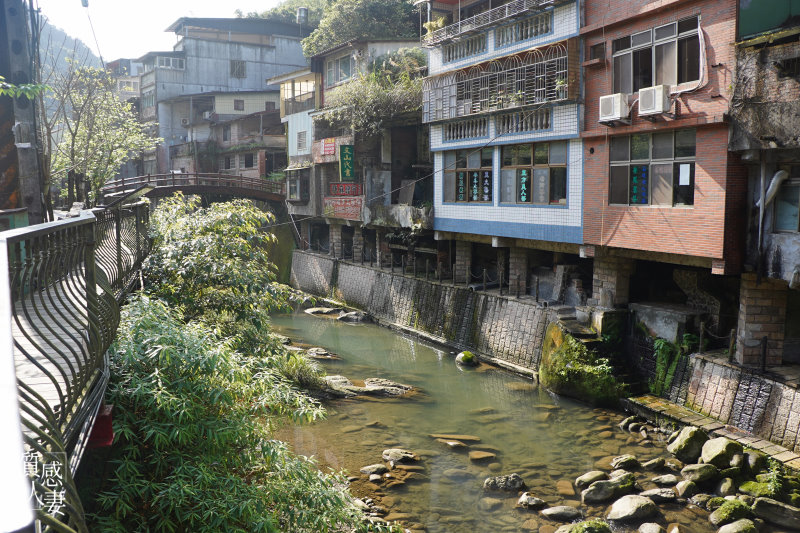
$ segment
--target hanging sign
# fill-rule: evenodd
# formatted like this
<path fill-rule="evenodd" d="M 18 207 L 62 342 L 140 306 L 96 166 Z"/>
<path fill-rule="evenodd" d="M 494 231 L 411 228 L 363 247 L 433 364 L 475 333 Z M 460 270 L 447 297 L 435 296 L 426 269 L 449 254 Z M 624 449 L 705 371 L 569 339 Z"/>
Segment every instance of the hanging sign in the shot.
<path fill-rule="evenodd" d="M 329 185 L 329 194 L 332 196 L 358 196 L 362 195 L 362 183 L 331 182 Z"/>
<path fill-rule="evenodd" d="M 354 160 L 354 145 L 340 145 L 339 159 L 340 173 L 341 179 L 344 181 L 352 181 L 355 179 Z"/>
<path fill-rule="evenodd" d="M 326 197 L 323 200 L 323 208 L 324 216 L 334 218 L 350 220 L 361 220 L 361 213 L 364 199 L 361 195 L 356 197 L 338 197 L 334 198 Z"/>
<path fill-rule="evenodd" d="M 322 155 L 335 155 L 336 151 L 336 138 L 325 138 L 322 142 Z"/>

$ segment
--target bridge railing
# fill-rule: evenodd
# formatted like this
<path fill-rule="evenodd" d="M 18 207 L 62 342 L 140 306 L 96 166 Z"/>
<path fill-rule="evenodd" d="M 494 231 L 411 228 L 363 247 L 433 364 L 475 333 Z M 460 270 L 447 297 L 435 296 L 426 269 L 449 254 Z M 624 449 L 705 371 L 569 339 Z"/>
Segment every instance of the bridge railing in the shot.
<path fill-rule="evenodd" d="M 285 195 L 285 182 L 272 181 L 259 177 L 259 178 L 234 175 L 207 173 L 177 173 L 175 174 L 157 174 L 118 179 L 106 183 L 102 189 L 103 194 L 107 196 L 121 193 L 135 189 L 142 186 L 161 187 L 216 187 L 230 189 L 240 189 L 246 191 L 255 191 L 280 195 Z"/>
<path fill-rule="evenodd" d="M 109 377 L 106 351 L 115 337 L 119 319 L 119 303 L 135 278 L 135 272 L 148 252 L 146 204 L 106 210 L 83 211 L 79 217 L 12 230 L 0 233 L 0 318 L 0 344 L 10 347 L 18 393 L 18 401 L 26 468 L 34 477 L 31 503 L 41 506 L 35 511 L 43 530 L 65 531 L 64 524 L 76 531 L 86 531 L 82 508 L 72 477 L 78 465 L 103 397 Z M 38 461 L 56 460 L 60 465 L 60 478 L 56 484 L 48 483 L 29 468 L 29 456 Z"/>

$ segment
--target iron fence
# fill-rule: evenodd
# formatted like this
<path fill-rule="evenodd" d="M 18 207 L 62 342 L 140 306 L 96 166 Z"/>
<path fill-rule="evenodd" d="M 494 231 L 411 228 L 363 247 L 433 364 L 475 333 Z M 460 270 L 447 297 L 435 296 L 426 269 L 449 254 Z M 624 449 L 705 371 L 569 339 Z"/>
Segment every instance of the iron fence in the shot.
<path fill-rule="evenodd" d="M 150 242 L 147 236 L 148 206 L 142 203 L 137 205 L 82 212 L 79 217 L 0 233 L 0 265 L 8 265 L 2 277 L 8 280 L 1 293 L 2 315 L 11 319 L 1 325 L 0 335 L 6 346 L 13 345 L 14 370 L 17 384 L 22 438 L 27 453 L 42 457 L 63 456 L 60 485 L 45 484 L 34 477 L 32 502 L 59 502 L 61 506 L 44 506 L 36 512 L 42 531 L 87 531 L 80 501 L 72 477 L 77 467 L 102 400 L 109 377 L 106 351 L 114 339 L 119 321 L 119 303 L 132 285 L 136 271 L 149 251 Z"/>

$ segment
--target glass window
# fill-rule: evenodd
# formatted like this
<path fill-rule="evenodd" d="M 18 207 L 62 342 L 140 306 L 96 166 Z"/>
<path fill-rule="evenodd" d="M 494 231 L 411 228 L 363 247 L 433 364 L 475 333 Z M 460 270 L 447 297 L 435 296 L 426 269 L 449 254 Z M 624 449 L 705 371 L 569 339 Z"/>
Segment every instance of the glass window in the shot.
<path fill-rule="evenodd" d="M 666 25 L 655 28 L 654 33 L 654 39 L 657 40 L 665 39 L 671 37 L 677 36 L 677 27 L 676 23 L 671 23 Z"/>
<path fill-rule="evenodd" d="M 652 159 L 673 159 L 673 132 L 669 132 L 654 133 L 652 137 L 653 146 L 652 149 Z"/>
<path fill-rule="evenodd" d="M 491 147 L 486 147 L 481 150 L 480 155 L 481 160 L 480 167 L 492 167 L 493 161 L 493 155 L 494 149 Z"/>
<path fill-rule="evenodd" d="M 679 130 L 675 132 L 662 132 L 651 134 L 639 134 L 611 139 L 611 165 L 609 171 L 609 204 L 676 206 L 689 206 L 694 204 L 694 184 L 695 162 L 687 159 L 695 154 L 695 130 Z M 631 164 L 625 164 L 622 154 L 629 141 Z"/>
<path fill-rule="evenodd" d="M 626 53 L 626 54 L 614 57 L 613 64 L 613 84 L 615 93 L 633 93 L 633 87 L 631 67 L 631 53 Z"/>
<path fill-rule="evenodd" d="M 518 169 L 507 169 L 505 168 L 501 170 L 501 202 L 508 203 L 512 203 L 516 201 L 516 195 L 517 177 Z"/>
<path fill-rule="evenodd" d="M 626 136 L 611 137 L 611 154 L 610 152 L 611 161 L 629 161 L 629 142 L 630 138 Z"/>
<path fill-rule="evenodd" d="M 677 63 L 678 71 L 678 83 L 682 83 L 686 82 L 699 80 L 700 75 L 699 68 L 699 37 L 696 35 L 689 37 L 678 39 L 678 59 Z"/>
<path fill-rule="evenodd" d="M 538 165 L 542 164 L 545 165 L 549 163 L 549 143 L 539 143 L 535 145 L 534 154 L 534 164 Z"/>
<path fill-rule="evenodd" d="M 567 194 L 567 171 L 566 167 L 550 167 L 550 191 L 549 204 L 566 204 Z"/>
<path fill-rule="evenodd" d="M 696 132 L 693 128 L 688 130 L 679 130 L 675 132 L 675 157 L 694 157 L 696 152 Z"/>
<path fill-rule="evenodd" d="M 664 84 L 673 85 L 677 84 L 677 66 L 676 55 L 677 45 L 675 41 L 671 41 L 662 44 L 658 44 L 654 47 L 655 63 L 655 84 L 658 85 Z"/>
<path fill-rule="evenodd" d="M 798 231 L 798 217 L 800 202 L 800 184 L 784 184 L 779 191 L 775 199 L 775 206 L 774 211 L 775 215 L 774 226 L 774 231 Z"/>
<path fill-rule="evenodd" d="M 649 47 L 633 51 L 633 91 L 635 92 L 643 88 L 652 87 L 652 49 Z"/>
<path fill-rule="evenodd" d="M 609 189 L 609 204 L 628 204 L 628 165 L 623 166 L 612 166 L 610 170 Z"/>
<path fill-rule="evenodd" d="M 630 160 L 646 160 L 650 158 L 650 134 L 635 134 L 630 137 L 631 141 Z"/>
<path fill-rule="evenodd" d="M 453 151 L 444 153 L 444 168 L 443 185 L 444 189 L 443 201 L 468 202 L 492 202 L 493 187 L 492 158 L 493 148 L 484 148 Z"/>
<path fill-rule="evenodd" d="M 456 197 L 455 174 L 454 172 L 445 172 L 443 178 L 443 202 L 455 202 Z"/>
<path fill-rule="evenodd" d="M 567 165 L 567 143 L 563 141 L 561 142 L 556 142 L 550 143 L 550 156 L 549 163 L 552 165 Z"/>

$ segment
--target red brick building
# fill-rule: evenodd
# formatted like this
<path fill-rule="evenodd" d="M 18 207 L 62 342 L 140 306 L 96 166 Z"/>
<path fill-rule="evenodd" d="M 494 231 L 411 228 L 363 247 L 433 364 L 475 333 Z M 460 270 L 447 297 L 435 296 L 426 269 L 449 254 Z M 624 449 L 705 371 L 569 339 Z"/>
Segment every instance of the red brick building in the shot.
<path fill-rule="evenodd" d="M 725 291 L 716 275 L 736 275 L 742 270 L 745 223 L 746 172 L 737 154 L 728 153 L 729 122 L 727 117 L 736 62 L 736 0 L 687 1 L 610 0 L 585 3 L 583 80 L 585 111 L 582 135 L 584 147 L 584 240 L 587 244 L 586 255 L 595 255 L 592 304 L 616 305 L 655 300 L 711 313 L 714 327 L 720 328 L 720 308 L 725 308 Z M 665 276 L 663 290 L 638 291 L 633 280 L 637 273 L 641 276 Z M 723 330 L 736 323 L 729 318 Z"/>

